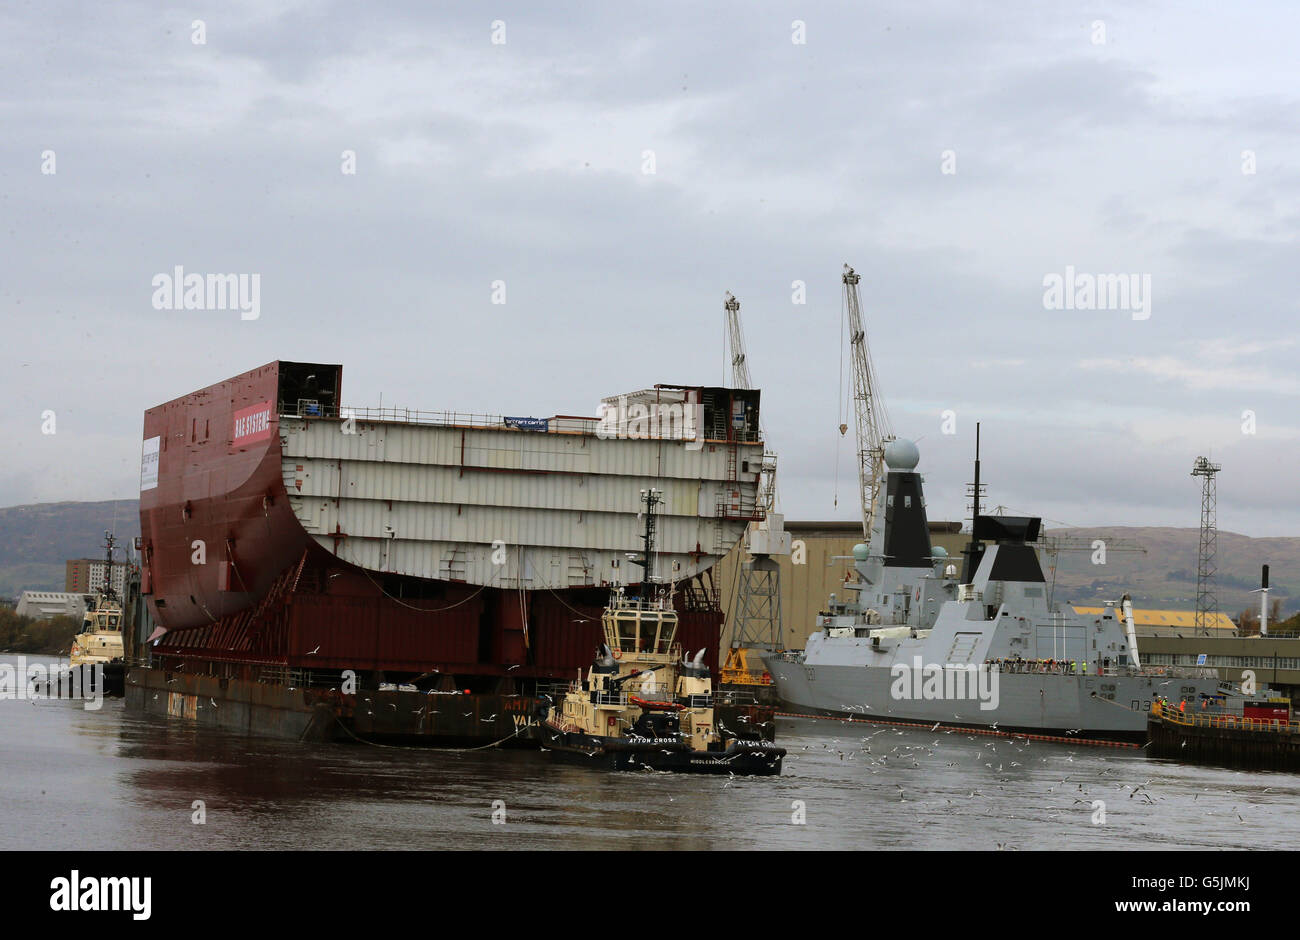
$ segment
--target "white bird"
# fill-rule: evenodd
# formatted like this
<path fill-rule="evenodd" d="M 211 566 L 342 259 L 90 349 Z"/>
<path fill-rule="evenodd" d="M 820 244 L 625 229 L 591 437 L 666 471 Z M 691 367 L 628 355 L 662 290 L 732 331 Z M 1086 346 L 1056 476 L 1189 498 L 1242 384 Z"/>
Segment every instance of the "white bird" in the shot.
<path fill-rule="evenodd" d="M 321 649 L 319 644 L 316 648 L 309 652 L 305 655 L 315 655 Z"/>

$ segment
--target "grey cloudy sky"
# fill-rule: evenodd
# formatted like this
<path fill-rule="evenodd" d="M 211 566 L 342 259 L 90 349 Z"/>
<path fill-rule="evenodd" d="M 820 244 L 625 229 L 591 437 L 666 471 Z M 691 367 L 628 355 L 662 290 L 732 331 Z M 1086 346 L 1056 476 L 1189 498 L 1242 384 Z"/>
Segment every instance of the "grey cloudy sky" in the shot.
<path fill-rule="evenodd" d="M 783 508 L 791 518 L 856 517 L 852 437 L 840 441 L 840 265 L 857 267 L 870 342 L 895 431 L 920 440 L 932 517 L 962 517 L 975 420 L 982 421 L 990 501 L 1073 525 L 1196 525 L 1200 493 L 1188 470 L 1198 453 L 1220 460 L 1219 526 L 1253 535 L 1300 535 L 1296 276 L 1300 145 L 1297 133 L 1300 11 L 1294 4 L 1072 3 L 344 4 L 257 1 L 246 3 L 23 3 L 0 7 L 0 314 L 3 331 L 0 504 L 135 495 L 144 408 L 277 358 L 343 362 L 345 402 L 526 415 L 593 413 L 601 396 L 655 384 L 723 381 L 722 292 L 737 294 L 771 444 L 781 454 Z M 151 278 L 178 265 L 191 272 L 261 274 L 261 313 L 154 310 Z M 1151 275 L 1150 319 L 1122 310 L 1045 310 L 1044 276 L 1078 271 Z M 506 281 L 507 304 L 491 304 L 491 282 Z M 356 175 L 341 173 L 342 151 L 356 151 Z M 807 303 L 792 304 L 792 281 L 807 282 Z M 56 412 L 57 434 L 41 434 L 44 410 Z M 942 434 L 941 414 L 956 412 L 957 434 Z M 55 151 L 57 173 L 42 173 L 43 152 Z M 1246 409 L 1256 413 L 1257 433 L 1241 433 Z M 505 21 L 505 43 L 492 43 L 492 21 Z M 206 43 L 193 43 L 193 20 L 203 19 Z"/>

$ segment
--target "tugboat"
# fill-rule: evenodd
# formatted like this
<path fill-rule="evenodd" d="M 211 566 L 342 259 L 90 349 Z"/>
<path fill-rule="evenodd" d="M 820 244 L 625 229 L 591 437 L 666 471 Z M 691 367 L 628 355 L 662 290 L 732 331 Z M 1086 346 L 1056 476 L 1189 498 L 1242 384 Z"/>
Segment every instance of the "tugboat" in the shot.
<path fill-rule="evenodd" d="M 745 737 L 715 724 L 711 677 L 701 648 L 693 660 L 684 659 L 675 639 L 677 617 L 665 591 L 650 598 L 628 598 L 621 588 L 616 589 L 602 617 L 605 641 L 583 681 L 574 682 L 560 701 L 549 706 L 539 726 L 542 746 L 560 757 L 620 770 L 641 769 L 697 773 L 729 773 L 739 775 L 779 775 L 785 750 L 760 739 Z"/>
<path fill-rule="evenodd" d="M 562 759 L 612 768 L 745 775 L 779 775 L 785 750 L 767 742 L 754 732 L 747 735 L 719 726 L 715 719 L 712 680 L 701 648 L 692 660 L 684 658 L 676 639 L 678 620 L 668 587 L 652 581 L 654 513 L 658 490 L 643 493 L 648 508 L 645 558 L 637 563 L 646 567 L 645 596 L 629 597 L 621 586 L 614 589 L 602 616 L 604 641 L 584 679 L 571 683 L 566 694 L 557 702 L 543 701 L 538 726 L 541 746 Z"/>
<path fill-rule="evenodd" d="M 84 615 L 82 631 L 74 637 L 70 651 L 70 665 L 73 670 L 82 669 L 83 688 L 94 688 L 95 666 L 102 667 L 103 683 L 102 694 L 109 696 L 123 696 L 125 669 L 123 634 L 124 611 L 121 602 L 112 586 L 112 556 L 115 538 L 106 532 L 106 565 L 104 583 Z"/>

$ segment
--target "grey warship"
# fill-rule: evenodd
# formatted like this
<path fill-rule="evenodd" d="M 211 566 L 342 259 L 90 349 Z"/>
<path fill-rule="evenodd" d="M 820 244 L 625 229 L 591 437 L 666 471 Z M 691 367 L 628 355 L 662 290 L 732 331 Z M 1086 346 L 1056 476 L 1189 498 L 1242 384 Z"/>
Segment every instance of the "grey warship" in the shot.
<path fill-rule="evenodd" d="M 1142 666 L 1128 597 L 1108 604 L 1100 616 L 1084 616 L 1054 598 L 1042 566 L 1039 517 L 980 515 L 978 449 L 972 536 L 959 569 L 943 550 L 931 546 L 917 446 L 906 440 L 890 440 L 883 453 L 887 474 L 877 498 L 869 542 L 853 549 L 857 581 L 844 584 L 857 600 L 831 598 L 804 650 L 771 652 L 763 657 L 783 703 L 795 713 L 1115 741 L 1145 741 L 1148 710 L 1157 698 L 1198 708 L 1203 700 L 1221 703 L 1234 692 L 1220 684 L 1213 670 Z"/>

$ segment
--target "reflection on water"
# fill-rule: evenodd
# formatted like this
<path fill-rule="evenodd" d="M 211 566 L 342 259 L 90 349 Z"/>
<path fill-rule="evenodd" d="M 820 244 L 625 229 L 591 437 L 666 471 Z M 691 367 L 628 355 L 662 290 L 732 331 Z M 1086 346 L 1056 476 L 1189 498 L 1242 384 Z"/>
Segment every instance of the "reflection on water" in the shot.
<path fill-rule="evenodd" d="M 0 848 L 87 849 L 319 848 L 323 849 L 562 848 L 970 848 L 1290 848 L 1300 827 L 1290 809 L 1300 791 L 1300 776 L 1194 767 L 1147 759 L 1141 750 L 1072 746 L 817 720 L 780 719 L 779 740 L 790 752 L 781 778 L 728 778 L 600 771 L 558 764 L 536 751 L 449 751 L 309 744 L 245 737 L 127 711 L 120 700 L 108 700 L 101 711 L 85 711 L 78 702 L 0 701 L 0 748 L 5 766 L 0 781 Z M 205 803 L 206 824 L 191 823 L 196 799 Z M 493 802 L 505 803 L 506 824 L 493 825 Z M 1094 824 L 1097 800 L 1105 802 L 1105 824 Z M 802 809 L 806 824 L 791 822 Z"/>

